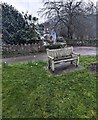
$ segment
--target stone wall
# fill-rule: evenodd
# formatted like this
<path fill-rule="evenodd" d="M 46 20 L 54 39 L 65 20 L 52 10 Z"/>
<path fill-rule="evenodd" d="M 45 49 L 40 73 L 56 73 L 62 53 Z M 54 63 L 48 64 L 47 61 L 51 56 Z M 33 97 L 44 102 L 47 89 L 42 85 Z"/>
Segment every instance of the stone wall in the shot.
<path fill-rule="evenodd" d="M 3 45 L 2 48 L 2 53 L 5 54 L 19 54 L 32 53 L 41 52 L 45 51 L 45 47 L 43 45 L 39 44 L 26 44 L 22 45 L 24 44 L 18 45 L 19 44 L 15 45 L 11 45 L 9 44 L 7 45 Z"/>

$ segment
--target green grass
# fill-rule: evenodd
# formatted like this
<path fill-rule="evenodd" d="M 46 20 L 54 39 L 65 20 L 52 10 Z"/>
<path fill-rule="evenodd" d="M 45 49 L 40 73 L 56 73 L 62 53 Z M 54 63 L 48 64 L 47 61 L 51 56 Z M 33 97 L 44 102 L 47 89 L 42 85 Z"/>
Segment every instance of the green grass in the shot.
<path fill-rule="evenodd" d="M 3 65 L 3 87 L 2 85 L 3 93 L 3 102 L 2 100 L 3 106 L 2 104 L 3 110 L 3 118 L 50 118 L 48 117 L 55 118 L 95 118 L 96 116 L 96 75 L 95 73 L 88 70 L 88 66 L 92 63 L 97 61 L 95 57 L 82 57 L 80 58 L 80 62 L 84 67 L 84 69 L 65 74 L 64 73 L 58 76 L 54 76 L 44 69 L 44 67 L 48 64 L 45 62 L 38 61 L 40 62 L 19 63 L 15 64 Z"/>

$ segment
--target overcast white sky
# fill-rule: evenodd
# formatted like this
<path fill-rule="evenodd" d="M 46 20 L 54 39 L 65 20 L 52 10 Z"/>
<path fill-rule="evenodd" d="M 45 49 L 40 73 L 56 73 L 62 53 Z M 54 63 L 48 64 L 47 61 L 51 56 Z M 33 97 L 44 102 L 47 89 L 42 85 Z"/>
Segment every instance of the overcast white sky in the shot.
<path fill-rule="evenodd" d="M 37 12 L 42 6 L 43 8 L 43 0 L 0 0 L 1 2 L 5 2 L 11 5 L 17 9 L 18 11 L 23 12 L 21 11 L 26 12 L 27 11 L 34 16 L 38 17 L 39 18 L 41 17 L 39 16 L 38 16 Z M 95 1 L 98 1 L 98 0 L 91 0 L 95 3 L 97 2 Z M 44 19 L 41 18 L 40 20 L 44 22 Z M 90 1 L 88 0 L 83 0 L 86 1 Z M 40 21 L 39 20 L 39 22 L 40 22 Z"/>

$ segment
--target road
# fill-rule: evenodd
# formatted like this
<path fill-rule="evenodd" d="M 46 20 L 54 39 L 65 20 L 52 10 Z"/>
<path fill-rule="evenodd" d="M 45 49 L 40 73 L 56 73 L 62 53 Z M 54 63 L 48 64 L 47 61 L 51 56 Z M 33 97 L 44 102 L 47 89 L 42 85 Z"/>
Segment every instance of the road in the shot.
<path fill-rule="evenodd" d="M 2 62 L 10 63 L 23 62 L 29 61 L 27 62 L 32 61 L 45 60 L 47 60 L 47 54 L 45 53 L 41 53 L 37 55 L 27 56 L 23 56 L 19 57 L 7 58 L 2 59 Z M 80 53 L 81 56 L 96 56 L 96 49 L 97 51 L 96 47 L 73 47 L 74 49 L 73 48 L 74 52 Z"/>

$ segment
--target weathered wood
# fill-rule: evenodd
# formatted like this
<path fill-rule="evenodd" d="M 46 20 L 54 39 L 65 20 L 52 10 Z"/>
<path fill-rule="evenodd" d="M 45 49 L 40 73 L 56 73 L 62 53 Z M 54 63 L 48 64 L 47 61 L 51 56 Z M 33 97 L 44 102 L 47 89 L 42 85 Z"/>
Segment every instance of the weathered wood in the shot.
<path fill-rule="evenodd" d="M 53 50 L 47 49 L 48 61 L 48 68 L 50 69 L 51 68 L 53 72 L 55 70 L 54 65 L 55 64 L 62 62 L 71 62 L 72 65 L 74 62 L 77 67 L 79 64 L 79 56 L 81 56 L 77 53 L 73 52 L 73 47 L 65 47 L 67 48 L 55 49 L 51 49 Z"/>

